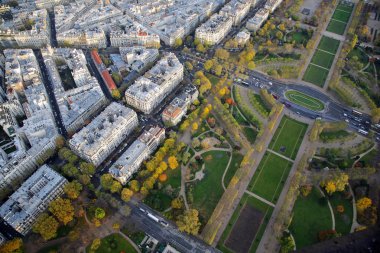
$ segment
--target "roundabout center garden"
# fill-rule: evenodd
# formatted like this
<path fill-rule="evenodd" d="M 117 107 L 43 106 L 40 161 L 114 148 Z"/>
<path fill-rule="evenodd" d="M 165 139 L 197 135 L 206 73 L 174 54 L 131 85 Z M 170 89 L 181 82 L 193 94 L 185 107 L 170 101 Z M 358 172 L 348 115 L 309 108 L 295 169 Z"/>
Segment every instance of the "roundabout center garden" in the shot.
<path fill-rule="evenodd" d="M 311 110 L 316 111 L 320 111 L 324 110 L 325 106 L 323 102 L 315 98 L 298 91 L 294 90 L 289 90 L 285 92 L 285 94 L 286 98 L 290 101 L 296 104 Z"/>

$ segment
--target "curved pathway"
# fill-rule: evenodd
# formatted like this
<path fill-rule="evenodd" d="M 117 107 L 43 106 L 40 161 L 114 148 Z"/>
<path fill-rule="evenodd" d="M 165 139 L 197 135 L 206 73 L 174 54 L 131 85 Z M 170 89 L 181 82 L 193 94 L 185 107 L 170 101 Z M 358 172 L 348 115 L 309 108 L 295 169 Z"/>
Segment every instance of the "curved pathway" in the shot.
<path fill-rule="evenodd" d="M 353 233 L 354 232 L 356 228 L 360 226 L 358 222 L 357 221 L 357 215 L 356 202 L 354 193 L 350 185 L 349 186 L 350 192 L 352 196 L 353 208 L 353 217 L 352 224 L 351 228 L 350 233 Z"/>
<path fill-rule="evenodd" d="M 332 221 L 332 230 L 335 230 L 335 216 L 333 210 L 333 209 L 330 202 L 324 193 L 318 185 L 318 188 L 320 192 L 326 199 L 331 213 Z"/>

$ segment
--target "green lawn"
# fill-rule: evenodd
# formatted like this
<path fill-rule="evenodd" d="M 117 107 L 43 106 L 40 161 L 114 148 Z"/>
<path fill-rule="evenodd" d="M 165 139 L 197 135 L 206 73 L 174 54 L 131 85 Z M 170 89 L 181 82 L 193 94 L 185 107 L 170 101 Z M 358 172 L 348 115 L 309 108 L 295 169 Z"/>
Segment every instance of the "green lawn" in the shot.
<path fill-rule="evenodd" d="M 194 183 L 193 196 L 194 198 L 193 207 L 197 209 L 200 213 L 205 223 L 207 222 L 224 191 L 221 183 L 222 177 L 228 163 L 229 157 L 230 156 L 229 152 L 221 151 L 209 151 L 202 154 L 205 164 L 205 175 L 203 179 Z M 208 156 L 211 156 L 211 159 L 207 160 Z"/>
<path fill-rule="evenodd" d="M 286 116 L 284 116 L 281 121 L 279 126 L 273 137 L 271 142 L 269 148 L 283 155 L 292 159 L 295 159 L 300 145 L 301 145 L 304 135 L 307 129 L 307 125 L 303 123 L 297 121 Z"/>
<path fill-rule="evenodd" d="M 163 184 L 168 185 L 170 184 L 172 187 L 173 188 L 177 188 L 181 186 L 181 169 L 179 165 L 179 167 L 173 170 L 171 169 L 166 170 L 165 174 L 166 173 L 168 177 L 168 180 Z"/>
<path fill-rule="evenodd" d="M 332 17 L 332 19 L 338 20 L 346 23 L 349 21 L 351 14 L 351 12 L 347 12 L 343 10 L 336 9 Z"/>
<path fill-rule="evenodd" d="M 258 132 L 253 129 L 250 127 L 245 127 L 243 128 L 244 134 L 248 140 L 251 144 L 254 144 L 255 141 L 257 136 Z"/>
<path fill-rule="evenodd" d="M 307 31 L 305 30 L 301 30 L 299 31 L 289 32 L 291 33 L 287 34 L 287 41 L 291 42 L 295 41 L 297 45 L 298 44 L 301 44 L 305 46 L 306 46 L 307 42 L 309 41 L 310 37 Z"/>
<path fill-rule="evenodd" d="M 238 206 L 235 210 L 233 214 L 218 243 L 217 248 L 221 250 L 222 252 L 227 253 L 234 253 L 224 245 L 225 240 L 227 239 L 235 223 L 239 217 L 241 209 L 246 205 L 248 205 L 258 210 L 259 210 L 265 214 L 263 221 L 260 226 L 256 234 L 250 249 L 248 253 L 254 253 L 259 245 L 261 238 L 264 232 L 273 211 L 273 207 L 270 206 L 251 196 L 247 194 L 244 194 L 240 201 Z M 254 222 L 252 221 L 246 221 L 249 222 Z"/>
<path fill-rule="evenodd" d="M 319 44 L 318 47 L 320 49 L 331 53 L 334 54 L 336 53 L 339 47 L 340 41 L 329 37 L 323 36 L 321 39 Z"/>
<path fill-rule="evenodd" d="M 329 71 L 323 68 L 319 67 L 315 65 L 309 64 L 309 66 L 307 68 L 303 77 L 303 80 L 309 82 L 318 86 L 323 87 L 327 78 Z"/>
<path fill-rule="evenodd" d="M 286 98 L 290 100 L 292 102 L 299 105 L 314 111 L 322 111 L 324 108 L 324 103 L 321 101 L 313 97 L 307 95 L 298 91 L 294 90 L 287 90 L 285 94 Z"/>
<path fill-rule="evenodd" d="M 347 23 L 342 22 L 331 19 L 329 24 L 326 29 L 328 31 L 339 35 L 343 35 L 344 34 Z"/>
<path fill-rule="evenodd" d="M 318 50 L 316 50 L 311 61 L 314 64 L 323 67 L 327 69 L 330 69 L 334 60 L 335 55 L 324 51 Z"/>
<path fill-rule="evenodd" d="M 369 59 L 369 58 L 365 52 L 360 48 L 355 48 L 348 54 L 348 58 L 350 59 L 355 56 L 358 58 L 358 59 L 363 65 L 364 66 L 368 63 Z"/>
<path fill-rule="evenodd" d="M 343 235 L 350 233 L 353 217 L 353 204 L 351 200 L 347 199 L 345 199 L 342 193 L 337 192 L 328 198 L 331 204 L 334 211 L 335 221 L 335 230 Z M 338 205 L 342 205 L 344 208 L 344 212 L 342 213 L 338 213 L 336 209 Z"/>
<path fill-rule="evenodd" d="M 318 231 L 332 229 L 332 220 L 331 213 L 328 206 L 327 202 L 321 202 L 320 199 L 322 196 L 318 189 L 314 187 L 312 191 L 306 198 L 300 195 L 296 200 L 295 205 L 293 209 L 293 213 L 292 222 L 289 229 L 295 239 L 297 250 L 299 250 L 307 246 L 309 246 L 318 242 Z"/>
<path fill-rule="evenodd" d="M 342 139 L 347 137 L 351 135 L 353 135 L 354 134 L 345 130 L 339 130 L 337 131 L 326 131 L 321 133 L 320 136 L 319 136 L 322 141 L 329 141 Z"/>
<path fill-rule="evenodd" d="M 220 78 L 212 74 L 208 73 L 205 74 L 206 76 L 210 81 L 213 86 L 217 84 L 219 82 Z"/>
<path fill-rule="evenodd" d="M 284 184 L 288 176 L 290 170 L 292 166 L 292 163 L 270 152 L 266 152 L 257 169 L 251 180 L 247 189 L 252 192 L 269 201 L 275 204 L 282 190 Z"/>
<path fill-rule="evenodd" d="M 137 252 L 129 242 L 119 234 L 112 234 L 108 236 L 101 239 L 101 244 L 99 248 L 94 252 L 98 253 L 102 253 L 106 252 L 113 253 L 118 253 L 122 252 L 133 253 Z M 90 245 L 86 248 L 86 252 L 90 252 Z"/>
<path fill-rule="evenodd" d="M 353 5 L 349 5 L 341 3 L 337 6 L 337 9 L 342 10 L 348 12 L 352 12 L 353 8 Z"/>
<path fill-rule="evenodd" d="M 234 107 L 233 108 L 232 114 L 235 119 L 238 123 L 239 124 L 245 126 L 250 124 L 246 121 L 238 110 L 238 108 L 236 106 Z"/>
<path fill-rule="evenodd" d="M 224 185 L 227 187 L 230 181 L 235 174 L 237 170 L 240 166 L 241 162 L 243 158 L 243 155 L 239 153 L 235 152 L 234 152 L 232 156 L 232 159 L 229 167 L 224 178 Z"/>

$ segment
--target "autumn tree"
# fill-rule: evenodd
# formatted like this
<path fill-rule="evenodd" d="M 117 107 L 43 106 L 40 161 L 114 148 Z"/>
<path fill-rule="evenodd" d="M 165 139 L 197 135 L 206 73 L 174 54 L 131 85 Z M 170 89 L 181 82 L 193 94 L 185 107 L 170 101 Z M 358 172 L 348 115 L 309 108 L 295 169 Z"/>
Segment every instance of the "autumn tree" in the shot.
<path fill-rule="evenodd" d="M 94 252 L 99 248 L 101 244 L 101 240 L 100 238 L 96 238 L 96 240 L 95 238 L 91 244 L 90 249 L 92 252 Z"/>
<path fill-rule="evenodd" d="M 195 209 L 188 209 L 190 210 L 185 210 L 183 214 L 178 216 L 176 223 L 178 227 L 179 230 L 193 235 L 197 235 L 201 225 L 198 215 L 199 215 L 198 211 Z"/>
<path fill-rule="evenodd" d="M 226 50 L 222 48 L 218 48 L 215 52 L 215 57 L 216 57 L 222 60 L 227 60 L 229 57 L 229 52 Z"/>
<path fill-rule="evenodd" d="M 198 130 L 198 123 L 194 122 L 192 125 L 192 131 L 194 132 Z"/>
<path fill-rule="evenodd" d="M 206 62 L 204 64 L 204 68 L 207 72 L 208 71 L 213 67 L 213 61 L 211 60 L 206 60 Z"/>
<path fill-rule="evenodd" d="M 131 180 L 129 183 L 130 189 L 134 191 L 134 192 L 138 192 L 140 188 L 140 184 L 139 181 L 135 180 Z"/>
<path fill-rule="evenodd" d="M 64 190 L 64 191 L 66 195 L 69 199 L 77 199 L 79 196 L 82 190 L 82 184 L 80 184 L 77 180 L 73 180 L 73 181 L 65 185 Z"/>
<path fill-rule="evenodd" d="M 178 166 L 179 165 L 177 160 L 175 156 L 170 156 L 168 159 L 168 164 L 171 170 L 172 169 L 176 169 Z"/>
<path fill-rule="evenodd" d="M 320 184 L 326 191 L 329 195 L 330 195 L 337 191 L 340 192 L 345 190 L 345 188 L 348 184 L 348 179 L 349 179 L 347 174 L 339 171 L 331 171 L 331 172 L 327 174 L 328 175 L 324 177 L 320 183 Z"/>
<path fill-rule="evenodd" d="M 183 207 L 183 203 L 181 199 L 180 198 L 176 198 L 172 200 L 171 203 L 171 207 L 174 209 L 182 209 Z"/>
<path fill-rule="evenodd" d="M 357 211 L 360 213 L 365 212 L 363 211 L 372 205 L 372 201 L 371 199 L 367 197 L 363 197 L 363 198 L 358 199 L 356 203 Z"/>
<path fill-rule="evenodd" d="M 57 148 L 58 149 L 59 149 L 63 148 L 65 144 L 65 140 L 62 136 L 58 136 L 55 141 Z"/>
<path fill-rule="evenodd" d="M 111 93 L 111 95 L 114 99 L 119 100 L 121 99 L 121 94 L 119 90 L 117 89 L 113 89 Z"/>
<path fill-rule="evenodd" d="M 199 43 L 196 47 L 196 51 L 203 53 L 206 51 L 205 46 L 204 48 L 203 44 Z"/>
<path fill-rule="evenodd" d="M 23 243 L 22 239 L 18 238 L 15 238 L 6 242 L 1 245 L 0 246 L 0 253 L 15 253 L 22 252 Z"/>
<path fill-rule="evenodd" d="M 183 45 L 183 40 L 180 38 L 176 38 L 175 40 L 174 47 L 177 48 Z"/>
<path fill-rule="evenodd" d="M 36 233 L 40 234 L 42 238 L 46 241 L 56 237 L 59 224 L 56 219 L 52 216 L 51 216 L 46 213 L 44 213 L 40 215 L 40 216 L 37 220 L 32 229 L 34 233 Z"/>
<path fill-rule="evenodd" d="M 70 200 L 68 199 L 61 198 L 57 198 L 57 199 L 51 202 L 49 206 L 49 211 L 61 222 L 65 225 L 71 221 L 73 220 L 74 214 L 74 208 Z"/>
<path fill-rule="evenodd" d="M 121 192 L 121 199 L 126 202 L 128 202 L 133 195 L 133 191 L 127 188 L 123 188 L 123 190 Z"/>

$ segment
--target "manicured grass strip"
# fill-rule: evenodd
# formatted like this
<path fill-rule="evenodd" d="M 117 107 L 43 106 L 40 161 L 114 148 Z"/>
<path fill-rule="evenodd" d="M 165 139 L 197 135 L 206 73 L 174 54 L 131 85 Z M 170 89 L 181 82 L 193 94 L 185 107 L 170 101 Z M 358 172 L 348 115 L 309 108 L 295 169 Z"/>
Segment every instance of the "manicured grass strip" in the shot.
<path fill-rule="evenodd" d="M 292 102 L 299 105 L 314 111 L 322 111 L 324 108 L 324 103 L 321 101 L 313 97 L 307 95 L 298 91 L 292 90 L 288 90 L 287 92 L 286 90 L 285 96 Z"/>
<path fill-rule="evenodd" d="M 332 18 L 346 23 L 348 22 L 351 15 L 351 12 L 347 12 L 342 10 L 336 9 L 332 17 Z"/>
<path fill-rule="evenodd" d="M 323 36 L 320 41 L 319 46 L 318 44 L 318 49 L 322 49 L 323 50 L 331 53 L 334 54 L 336 53 L 339 47 L 340 41 L 329 37 Z"/>
<path fill-rule="evenodd" d="M 246 204 L 264 213 L 265 215 L 257 231 L 251 246 L 249 253 L 255 253 L 260 242 L 262 236 L 265 231 L 266 227 L 271 216 L 274 208 L 270 206 L 251 196 L 247 194 L 244 194 L 233 214 L 228 224 L 221 237 L 217 246 L 218 249 L 225 253 L 234 253 L 223 244 L 228 238 L 235 223 L 238 219 L 240 215 L 241 210 L 243 209 Z M 253 223 L 258 221 L 249 220 L 245 222 Z"/>
<path fill-rule="evenodd" d="M 297 250 L 299 250 L 307 246 L 314 244 L 318 242 L 318 232 L 324 230 L 332 229 L 332 219 L 330 211 L 326 200 L 322 201 L 320 199 L 322 196 L 318 189 L 314 187 L 310 194 L 306 198 L 300 194 L 295 203 L 293 210 L 293 215 L 292 222 L 289 229 L 295 239 Z"/>
<path fill-rule="evenodd" d="M 347 24 L 343 22 L 338 21 L 331 19 L 329 24 L 326 30 L 328 31 L 339 35 L 343 35 L 345 31 L 346 26 Z"/>
<path fill-rule="evenodd" d="M 205 223 L 207 222 L 224 191 L 221 183 L 222 177 L 228 163 L 230 153 L 223 151 L 211 151 L 201 154 L 205 164 L 205 174 L 203 180 L 194 182 L 193 196 L 194 200 L 193 203 L 193 207 L 197 209 L 202 217 Z"/>
<path fill-rule="evenodd" d="M 238 108 L 237 107 L 233 107 L 232 110 L 233 110 L 232 113 L 233 116 L 239 125 L 241 125 L 245 126 L 249 125 L 249 122 L 246 121 L 238 110 Z"/>
<path fill-rule="evenodd" d="M 112 234 L 108 236 L 101 239 L 101 244 L 99 248 L 95 251 L 93 252 L 98 253 L 102 253 L 106 252 L 115 253 L 124 252 L 133 253 L 137 253 L 137 252 L 131 244 L 124 238 L 119 234 Z M 86 252 L 91 252 L 90 248 L 90 244 L 86 249 Z"/>
<path fill-rule="evenodd" d="M 250 127 L 245 127 L 243 128 L 244 134 L 248 140 L 251 144 L 254 144 L 255 141 L 257 136 L 258 132 L 253 129 Z"/>
<path fill-rule="evenodd" d="M 313 64 L 318 65 L 327 69 L 330 69 L 334 60 L 335 55 L 324 51 L 318 50 L 316 50 L 313 57 L 311 61 Z"/>
<path fill-rule="evenodd" d="M 329 197 L 330 204 L 331 204 L 334 212 L 335 220 L 335 230 L 343 235 L 349 234 L 350 233 L 353 217 L 353 204 L 351 199 L 348 199 L 344 197 L 343 193 L 336 192 L 336 193 Z M 344 211 L 343 213 L 339 213 L 336 207 L 340 205 L 344 207 Z"/>
<path fill-rule="evenodd" d="M 292 163 L 270 152 L 266 152 L 250 182 L 248 190 L 271 202 L 275 204 L 282 190 L 284 184 L 291 169 Z"/>
<path fill-rule="evenodd" d="M 329 71 L 323 68 L 319 67 L 315 65 L 309 64 L 309 66 L 307 68 L 303 77 L 303 80 L 309 82 L 318 86 L 323 87 L 327 78 Z"/>
<path fill-rule="evenodd" d="M 337 6 L 337 9 L 342 10 L 348 12 L 352 12 L 352 11 L 354 7 L 353 5 L 349 5 L 341 3 Z"/>
<path fill-rule="evenodd" d="M 224 184 L 227 188 L 232 178 L 235 174 L 237 170 L 240 166 L 241 162 L 243 158 L 243 155 L 239 153 L 235 152 L 234 152 L 232 156 L 232 159 L 229 167 L 224 178 Z"/>
<path fill-rule="evenodd" d="M 307 129 L 307 125 L 303 123 L 297 121 L 286 116 L 284 116 L 281 121 L 279 126 L 276 131 L 269 146 L 269 148 L 281 154 L 294 160 L 297 154 L 299 147 L 301 144 L 304 136 Z"/>

